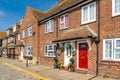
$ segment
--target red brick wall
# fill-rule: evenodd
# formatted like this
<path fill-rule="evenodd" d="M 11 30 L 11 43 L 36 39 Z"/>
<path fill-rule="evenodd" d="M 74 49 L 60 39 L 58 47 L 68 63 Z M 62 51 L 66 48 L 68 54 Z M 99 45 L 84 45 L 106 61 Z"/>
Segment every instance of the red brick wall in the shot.
<path fill-rule="evenodd" d="M 26 54 L 26 46 L 32 46 L 33 50 L 33 58 L 34 56 L 36 60 L 38 51 L 38 49 L 37 45 L 38 47 L 38 42 L 37 44 L 38 40 L 37 42 L 38 38 L 39 40 L 38 33 L 37 20 L 32 13 L 30 9 L 31 8 L 27 8 L 26 13 L 25 13 L 21 28 L 20 34 L 21 36 L 21 40 L 23 40 L 25 46 L 24 49 L 24 57 Z M 32 27 L 32 31 L 34 34 L 34 35 L 29 37 L 28 34 L 28 29 L 31 25 Z M 22 30 L 25 30 L 25 38 L 22 38 Z M 37 61 L 35 60 L 32 62 L 34 63 Z"/>
<path fill-rule="evenodd" d="M 43 23 L 41 24 L 39 30 L 40 28 L 40 41 L 39 46 L 40 44 L 39 48 L 40 46 L 40 63 L 46 65 L 51 66 L 55 63 L 53 63 L 53 58 L 45 57 L 44 54 L 44 49 L 45 45 L 49 44 L 53 44 L 52 41 L 54 41 L 56 38 L 56 31 L 57 23 L 56 25 L 57 20 L 55 18 L 54 23 L 54 32 L 49 33 L 45 34 L 45 28 L 44 30 L 45 26 L 44 28 L 45 24 Z"/>
<path fill-rule="evenodd" d="M 94 30 L 94 32 L 98 33 L 97 32 L 98 27 L 97 24 L 97 19 L 96 17 L 96 21 L 91 23 L 82 25 L 81 22 L 81 8 L 79 7 L 75 9 L 71 11 L 70 10 L 68 14 L 69 16 L 69 28 L 61 30 L 60 29 L 60 18 L 58 17 L 54 19 L 55 21 L 54 32 L 52 33 L 44 34 L 44 26 L 45 26 L 43 22 L 40 26 L 40 55 L 41 53 L 40 58 L 40 62 L 45 65 L 52 66 L 54 64 L 52 60 L 54 59 L 50 58 L 44 57 L 44 46 L 47 44 L 53 43 L 50 41 L 53 41 L 59 39 L 64 39 L 69 38 L 80 37 L 86 35 L 86 33 L 80 33 L 80 30 L 73 31 L 68 33 L 67 31 L 72 30 L 70 29 L 74 29 L 85 26 L 90 26 L 88 27 Z M 91 50 L 88 50 L 88 66 L 87 73 L 95 73 L 96 69 L 96 46 L 94 42 L 94 40 L 92 40 L 91 43 Z M 76 72 L 79 72 L 86 73 L 86 69 L 85 71 L 83 70 L 78 70 L 77 67 L 77 56 L 78 55 L 74 56 L 75 62 L 75 66 Z M 64 52 L 59 56 L 58 57 L 59 59 L 63 61 L 63 65 L 64 63 Z M 58 36 L 56 36 L 57 34 L 56 27 L 58 27 L 58 32 Z M 57 22 L 57 21 L 58 19 L 58 23 L 55 23 Z M 58 24 L 58 26 L 56 25 Z"/>
<path fill-rule="evenodd" d="M 120 77 L 120 66 L 119 68 L 120 64 L 119 61 L 104 61 L 103 58 L 103 39 L 119 38 L 120 36 L 120 32 L 119 34 L 120 30 L 120 25 L 119 27 L 120 23 L 120 16 L 112 17 L 112 0 L 101 0 L 100 3 L 101 3 L 100 8 L 101 8 L 100 11 L 101 9 L 100 14 L 100 22 L 101 20 L 100 28 L 101 30 L 100 35 L 101 33 L 100 39 L 101 41 L 99 47 L 100 45 L 99 54 L 99 60 L 100 58 L 99 63 L 99 72 L 101 75 L 105 75 L 113 77 L 120 78 L 119 75 Z"/>

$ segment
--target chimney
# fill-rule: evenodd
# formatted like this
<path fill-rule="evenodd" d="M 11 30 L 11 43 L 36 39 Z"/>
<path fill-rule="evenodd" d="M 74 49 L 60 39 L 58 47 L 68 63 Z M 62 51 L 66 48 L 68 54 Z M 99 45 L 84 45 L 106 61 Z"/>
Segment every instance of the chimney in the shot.
<path fill-rule="evenodd" d="M 58 0 L 58 4 L 59 4 L 65 0 Z"/>

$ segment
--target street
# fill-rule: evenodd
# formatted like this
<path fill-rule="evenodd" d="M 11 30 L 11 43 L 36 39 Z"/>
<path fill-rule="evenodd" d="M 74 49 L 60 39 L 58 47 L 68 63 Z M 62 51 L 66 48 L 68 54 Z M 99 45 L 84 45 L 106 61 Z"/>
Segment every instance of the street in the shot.
<path fill-rule="evenodd" d="M 26 73 L 16 70 L 13 68 L 12 68 L 0 63 L 0 80 L 41 80 L 39 79 L 38 79 L 30 75 L 29 75 Z"/>

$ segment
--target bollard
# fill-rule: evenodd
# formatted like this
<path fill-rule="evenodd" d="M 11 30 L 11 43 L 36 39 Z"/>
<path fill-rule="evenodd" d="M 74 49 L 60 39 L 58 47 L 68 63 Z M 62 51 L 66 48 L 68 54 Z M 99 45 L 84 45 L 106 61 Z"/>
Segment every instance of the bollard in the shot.
<path fill-rule="evenodd" d="M 26 57 L 26 66 L 28 69 L 28 57 Z"/>

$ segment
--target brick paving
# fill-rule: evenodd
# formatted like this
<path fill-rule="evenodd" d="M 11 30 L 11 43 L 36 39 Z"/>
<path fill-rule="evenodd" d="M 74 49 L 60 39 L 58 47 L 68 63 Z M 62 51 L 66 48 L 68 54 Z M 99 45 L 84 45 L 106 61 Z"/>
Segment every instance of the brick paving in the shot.
<path fill-rule="evenodd" d="M 26 64 L 22 62 L 20 62 L 17 60 L 8 59 L 4 58 L 0 58 L 1 61 L 4 61 L 14 65 L 22 68 L 35 73 L 39 74 L 44 77 L 48 78 L 50 80 L 115 80 L 117 79 L 105 78 L 101 77 L 103 76 L 99 76 L 94 78 L 93 79 L 94 75 L 87 74 L 83 74 L 72 72 L 61 70 L 57 69 L 53 69 L 52 67 L 45 66 L 38 64 L 39 65 L 33 64 L 29 64 L 29 66 L 30 67 L 26 68 Z M 32 79 L 23 79 L 25 80 L 37 80 L 39 79 L 34 79 L 30 78 Z M 24 74 L 18 74 L 20 75 L 22 75 L 20 76 L 24 78 L 24 76 L 21 76 Z M 19 80 L 19 79 L 14 79 L 15 80 Z M 10 79 L 10 80 L 14 80 L 13 79 Z M 21 78 L 20 80 L 23 80 Z M 5 80 L 7 80 L 6 78 Z"/>

